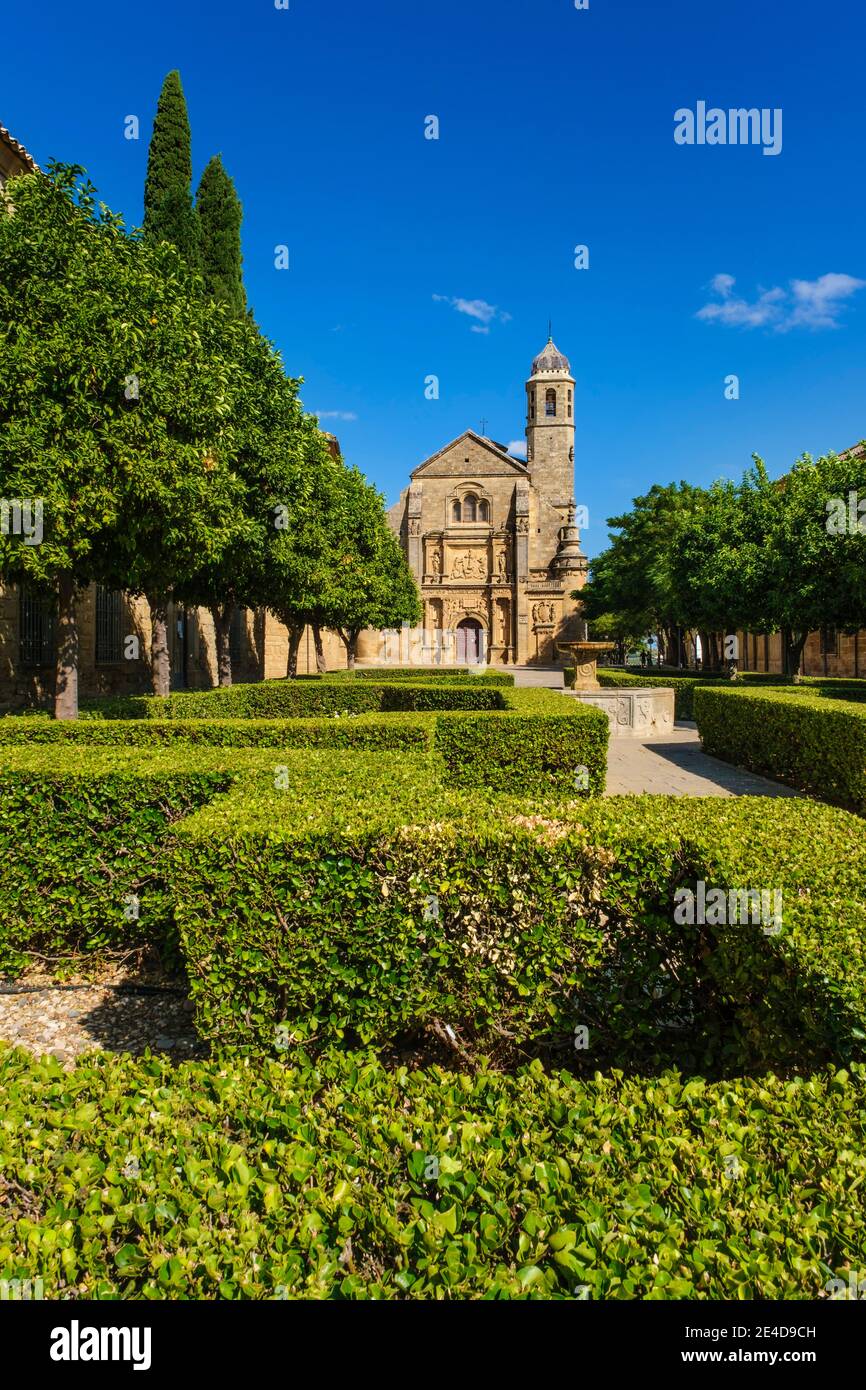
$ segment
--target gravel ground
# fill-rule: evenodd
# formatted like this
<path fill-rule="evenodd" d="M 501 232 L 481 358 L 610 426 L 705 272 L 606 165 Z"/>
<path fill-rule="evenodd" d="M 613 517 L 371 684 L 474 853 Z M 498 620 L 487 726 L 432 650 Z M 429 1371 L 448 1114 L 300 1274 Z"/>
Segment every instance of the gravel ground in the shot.
<path fill-rule="evenodd" d="M 179 987 L 150 987 L 148 992 L 137 992 L 134 984 L 89 983 L 61 986 L 48 980 L 0 981 L 0 1039 L 41 1056 L 50 1054 L 69 1067 L 80 1054 L 96 1049 L 118 1052 L 142 1053 L 148 1046 L 152 1052 L 163 1052 L 182 1060 L 207 1054 L 194 1033 L 191 1004 Z"/>

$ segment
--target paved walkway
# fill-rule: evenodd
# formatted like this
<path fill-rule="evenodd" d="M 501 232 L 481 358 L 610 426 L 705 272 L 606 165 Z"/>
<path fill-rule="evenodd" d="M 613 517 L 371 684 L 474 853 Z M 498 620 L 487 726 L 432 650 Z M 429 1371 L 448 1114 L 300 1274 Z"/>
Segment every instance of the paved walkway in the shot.
<path fill-rule="evenodd" d="M 564 690 L 563 668 L 553 668 L 518 666 L 502 668 L 512 673 L 514 677 L 514 683 L 516 687 L 542 687 L 560 690 Z"/>
<path fill-rule="evenodd" d="M 612 738 L 609 745 L 607 795 L 646 793 L 685 796 L 715 796 L 724 797 L 750 795 L 780 797 L 800 796 L 796 790 L 711 757 L 703 753 L 695 724 L 677 723 L 672 733 L 646 741 L 634 738 Z"/>

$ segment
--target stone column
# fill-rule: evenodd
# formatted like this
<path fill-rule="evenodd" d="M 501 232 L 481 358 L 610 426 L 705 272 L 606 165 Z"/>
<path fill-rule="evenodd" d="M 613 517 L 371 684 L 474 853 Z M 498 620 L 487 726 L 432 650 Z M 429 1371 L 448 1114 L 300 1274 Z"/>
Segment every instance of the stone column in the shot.
<path fill-rule="evenodd" d="M 410 487 L 407 508 L 407 534 L 408 550 L 407 557 L 409 566 L 419 585 L 423 582 L 422 523 L 422 485 L 415 484 Z"/>

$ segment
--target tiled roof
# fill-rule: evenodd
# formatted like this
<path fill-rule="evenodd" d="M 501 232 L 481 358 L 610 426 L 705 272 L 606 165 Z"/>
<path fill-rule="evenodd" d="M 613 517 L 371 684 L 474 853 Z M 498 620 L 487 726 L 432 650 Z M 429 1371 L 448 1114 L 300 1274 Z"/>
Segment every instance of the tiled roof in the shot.
<path fill-rule="evenodd" d="M 29 171 L 33 172 L 38 169 L 36 162 L 23 145 L 18 142 L 2 124 L 0 124 L 0 141 L 13 151 L 26 165 Z"/>
<path fill-rule="evenodd" d="M 532 365 L 531 375 L 558 373 L 570 374 L 570 365 L 567 358 L 557 349 L 550 336 L 544 350 L 534 358 Z"/>

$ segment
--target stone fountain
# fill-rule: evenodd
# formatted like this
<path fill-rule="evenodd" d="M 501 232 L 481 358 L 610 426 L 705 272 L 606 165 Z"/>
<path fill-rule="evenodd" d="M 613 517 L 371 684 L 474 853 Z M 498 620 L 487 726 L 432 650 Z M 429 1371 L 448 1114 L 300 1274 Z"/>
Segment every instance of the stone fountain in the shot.
<path fill-rule="evenodd" d="M 579 691 L 596 691 L 601 689 L 597 677 L 597 665 L 599 656 L 615 649 L 615 643 L 600 641 L 590 641 L 587 637 L 576 641 L 557 643 L 558 650 L 569 658 L 569 664 L 575 668 L 574 690 Z"/>
<path fill-rule="evenodd" d="M 608 718 L 611 737 L 631 737 L 647 740 L 669 734 L 674 728 L 674 691 L 672 687 L 600 687 L 597 677 L 597 664 L 600 656 L 614 649 L 615 643 L 590 641 L 586 635 L 587 628 L 584 622 L 584 635 L 581 639 L 556 643 L 558 649 L 575 668 L 575 689 L 566 693 L 582 702 L 603 709 Z"/>

